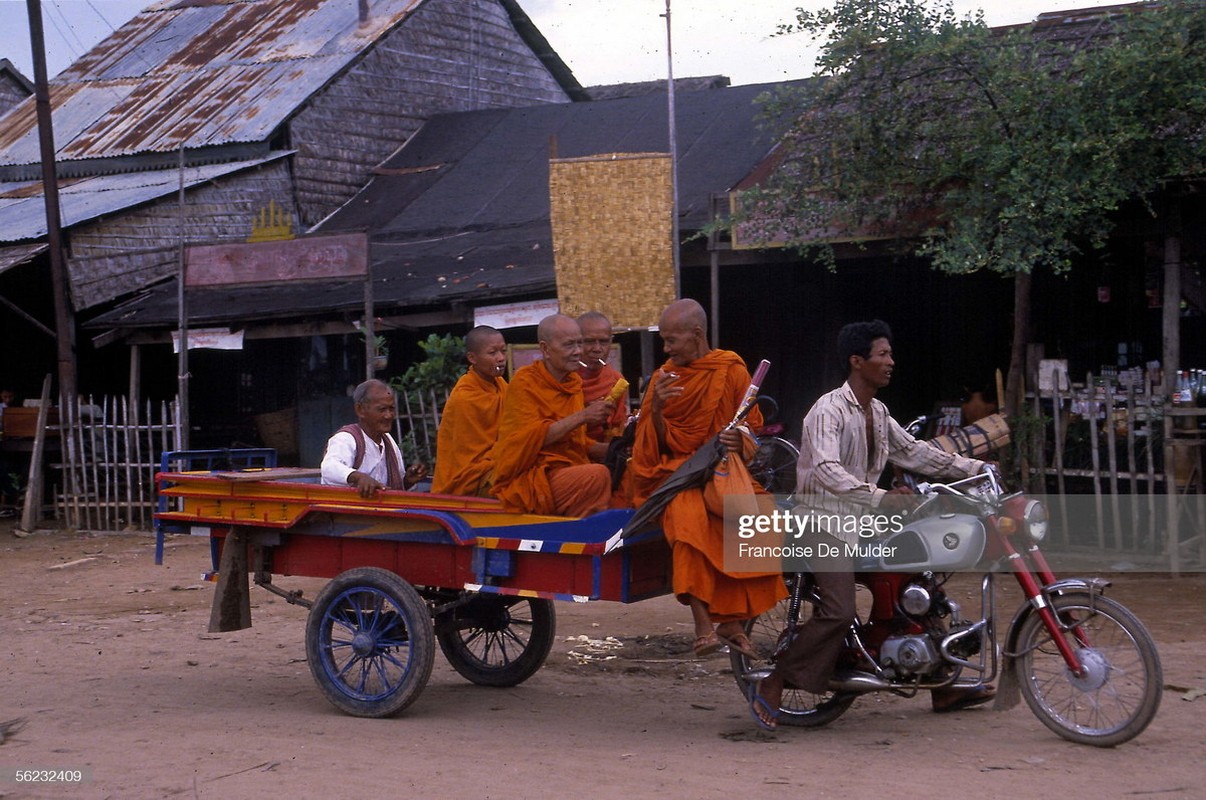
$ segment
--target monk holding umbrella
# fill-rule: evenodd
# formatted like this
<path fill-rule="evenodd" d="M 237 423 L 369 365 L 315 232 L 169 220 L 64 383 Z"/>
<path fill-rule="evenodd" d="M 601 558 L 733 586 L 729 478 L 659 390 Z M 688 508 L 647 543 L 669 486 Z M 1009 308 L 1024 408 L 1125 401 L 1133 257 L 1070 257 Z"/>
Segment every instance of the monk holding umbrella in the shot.
<path fill-rule="evenodd" d="M 707 319 L 703 309 L 695 300 L 683 299 L 670 304 L 660 316 L 659 331 L 668 360 L 653 376 L 645 394 L 630 463 L 636 504 L 642 504 L 669 480 L 677 481 L 676 471 L 716 437 L 732 458 L 739 458 L 753 440 L 738 428 L 729 425 L 742 406 L 752 379 L 742 359 L 734 352 L 710 348 L 706 337 Z M 787 595 L 781 573 L 725 573 L 723 517 L 709 511 L 699 480 L 689 480 L 669 499 L 662 516 L 662 529 L 672 548 L 673 590 L 680 601 L 691 608 L 695 630 L 694 651 L 699 657 L 708 655 L 727 645 L 755 658 L 759 656 L 744 632 L 743 622 L 766 611 Z M 750 424 L 761 425 L 761 416 L 755 406 L 749 413 Z"/>

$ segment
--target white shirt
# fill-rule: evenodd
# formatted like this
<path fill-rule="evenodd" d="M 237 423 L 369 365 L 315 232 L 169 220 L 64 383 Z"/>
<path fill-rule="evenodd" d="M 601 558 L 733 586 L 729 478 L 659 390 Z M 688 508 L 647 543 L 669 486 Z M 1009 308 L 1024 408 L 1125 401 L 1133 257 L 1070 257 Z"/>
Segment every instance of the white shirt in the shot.
<path fill-rule="evenodd" d="M 390 447 L 396 454 L 401 475 L 405 475 L 405 466 L 400 449 L 389 434 L 384 435 L 382 444 L 376 444 L 369 435 L 365 434 L 365 454 L 359 470 L 354 470 L 352 466 L 355 460 L 356 450 L 356 441 L 352 434 L 341 431 L 333 435 L 328 441 L 325 455 L 321 465 L 321 480 L 324 485 L 348 486 L 347 478 L 352 472 L 357 471 L 368 474 L 382 484 L 388 486 L 388 469 L 384 446 Z"/>

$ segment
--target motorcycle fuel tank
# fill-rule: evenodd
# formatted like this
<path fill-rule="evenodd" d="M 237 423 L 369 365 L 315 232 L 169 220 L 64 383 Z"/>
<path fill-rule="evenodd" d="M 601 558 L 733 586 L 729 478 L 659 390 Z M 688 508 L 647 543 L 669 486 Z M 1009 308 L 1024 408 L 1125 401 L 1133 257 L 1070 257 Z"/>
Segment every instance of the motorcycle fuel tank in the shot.
<path fill-rule="evenodd" d="M 900 572 L 923 571 L 946 572 L 972 568 L 978 563 L 984 551 L 986 542 L 986 531 L 979 517 L 966 514 L 943 514 L 910 522 L 899 531 L 875 540 L 877 546 L 869 551 L 874 554 L 856 558 L 855 570 L 860 571 L 881 571 Z"/>

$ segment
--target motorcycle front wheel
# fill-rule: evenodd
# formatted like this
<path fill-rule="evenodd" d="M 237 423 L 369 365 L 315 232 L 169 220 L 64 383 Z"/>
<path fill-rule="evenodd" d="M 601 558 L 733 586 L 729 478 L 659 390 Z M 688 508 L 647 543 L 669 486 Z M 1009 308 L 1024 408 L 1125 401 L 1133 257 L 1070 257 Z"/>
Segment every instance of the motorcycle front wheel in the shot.
<path fill-rule="evenodd" d="M 787 686 L 783 692 L 778 720 L 781 724 L 798 727 L 819 727 L 830 723 L 846 712 L 856 699 L 857 694 L 830 692 L 818 694 Z M 756 650 L 767 655 L 777 652 L 788 629 L 788 617 L 790 613 L 790 597 L 761 615 L 746 622 L 745 630 Z M 744 696 L 748 696 L 749 676 L 767 668 L 767 662 L 752 659 L 736 650 L 730 650 L 730 659 L 735 679 Z M 788 580 L 789 592 L 793 590 L 793 582 L 798 579 L 803 581 L 798 624 L 802 624 L 811 614 L 816 604 L 809 574 L 801 573 Z"/>
<path fill-rule="evenodd" d="M 1024 622 L 1018 636 L 1015 666 L 1022 695 L 1033 712 L 1050 729 L 1070 741 L 1104 747 L 1113 746 L 1132 739 L 1145 729 L 1158 711 L 1163 687 L 1162 670 L 1155 645 L 1144 625 L 1126 608 L 1112 599 L 1080 592 L 1052 598 L 1052 608 L 1061 625 L 1061 634 L 1077 656 L 1083 668 L 1080 676 L 1069 670 L 1041 616 L 1032 613 Z"/>

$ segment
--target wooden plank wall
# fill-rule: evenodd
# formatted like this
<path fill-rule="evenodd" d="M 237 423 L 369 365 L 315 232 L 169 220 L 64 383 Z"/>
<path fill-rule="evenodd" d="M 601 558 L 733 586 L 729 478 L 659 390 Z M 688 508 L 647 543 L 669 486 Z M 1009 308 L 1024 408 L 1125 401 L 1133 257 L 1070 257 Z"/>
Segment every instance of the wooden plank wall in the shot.
<path fill-rule="evenodd" d="M 290 122 L 290 141 L 298 151 L 294 159 L 299 211 L 304 225 L 311 227 L 339 207 L 367 183 L 372 169 L 399 148 L 431 116 L 438 113 L 569 101 L 568 96 L 512 26 L 504 9 L 494 0 L 431 0 L 423 5 L 352 68 L 321 93 Z"/>
<path fill-rule="evenodd" d="M 4 72 L 0 70 L 0 116 L 4 115 L 28 96 L 29 92 L 13 78 Z"/>
<path fill-rule="evenodd" d="M 71 231 L 68 264 L 73 304 L 78 311 L 143 288 L 156 281 L 176 274 L 179 241 L 210 242 L 222 240 L 244 241 L 250 234 L 255 216 L 273 201 L 296 221 L 292 188 L 287 164 L 284 159 L 222 178 L 185 192 L 186 214 L 182 224 L 176 196 L 162 199 L 152 204 L 75 228 Z"/>

